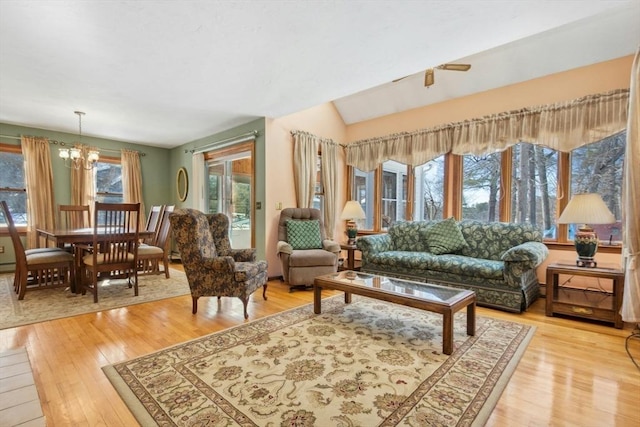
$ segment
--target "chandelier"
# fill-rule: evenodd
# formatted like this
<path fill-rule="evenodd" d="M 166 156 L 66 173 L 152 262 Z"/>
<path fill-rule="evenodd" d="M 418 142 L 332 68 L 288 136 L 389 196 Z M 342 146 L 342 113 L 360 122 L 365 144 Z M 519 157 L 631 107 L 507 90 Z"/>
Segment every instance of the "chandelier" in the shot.
<path fill-rule="evenodd" d="M 79 124 L 79 131 L 80 145 L 73 148 L 59 148 L 59 157 L 64 160 L 64 165 L 69 168 L 90 170 L 95 167 L 99 158 L 99 152 L 96 150 L 87 150 L 85 159 L 82 147 L 82 135 L 82 117 L 86 113 L 79 111 L 73 111 L 78 116 Z"/>

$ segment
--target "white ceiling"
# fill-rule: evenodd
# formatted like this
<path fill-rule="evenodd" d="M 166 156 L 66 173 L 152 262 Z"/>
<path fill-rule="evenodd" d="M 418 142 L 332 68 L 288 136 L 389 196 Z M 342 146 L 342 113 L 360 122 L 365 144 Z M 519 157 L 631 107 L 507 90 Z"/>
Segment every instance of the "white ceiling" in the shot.
<path fill-rule="evenodd" d="M 276 118 L 333 100 L 347 124 L 634 53 L 640 42 L 640 0 L 627 0 L 411 1 L 407 0 L 225 1 L 66 1 L 0 0 L 0 122 L 77 133 L 75 110 L 85 111 L 82 134 L 169 148 L 228 129 L 262 116 Z M 435 85 L 426 90 L 422 83 L 423 69 L 447 62 L 469 62 L 473 67 L 466 73 L 436 70 Z M 393 79 L 413 74 L 400 82 L 390 83 Z"/>

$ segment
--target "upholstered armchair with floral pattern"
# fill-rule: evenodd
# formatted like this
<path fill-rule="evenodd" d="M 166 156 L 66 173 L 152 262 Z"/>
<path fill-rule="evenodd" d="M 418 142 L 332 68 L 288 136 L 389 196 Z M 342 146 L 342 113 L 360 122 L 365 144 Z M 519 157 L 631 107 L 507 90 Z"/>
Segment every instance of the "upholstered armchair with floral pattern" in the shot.
<path fill-rule="evenodd" d="M 263 297 L 266 301 L 267 277 L 267 261 L 256 261 L 256 249 L 232 249 L 228 235 L 229 221 L 225 214 L 206 215 L 196 209 L 179 209 L 170 215 L 173 236 L 182 261 L 189 284 L 193 301 L 193 313 L 197 313 L 197 301 L 200 296 L 237 297 L 242 300 L 244 308 L 244 318 L 248 318 L 247 306 L 250 295 L 261 286 L 263 287 Z"/>

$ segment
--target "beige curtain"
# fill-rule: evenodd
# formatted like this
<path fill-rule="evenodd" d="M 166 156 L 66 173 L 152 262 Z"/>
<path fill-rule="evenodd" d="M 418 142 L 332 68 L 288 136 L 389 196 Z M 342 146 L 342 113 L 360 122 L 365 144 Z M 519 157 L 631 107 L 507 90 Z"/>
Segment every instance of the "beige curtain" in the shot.
<path fill-rule="evenodd" d="M 78 205 L 89 205 L 91 213 L 90 214 L 91 225 L 93 225 L 93 209 L 95 201 L 96 192 L 95 191 L 95 169 L 93 168 L 88 170 L 82 167 L 77 169 L 73 168 L 71 170 L 71 204 Z M 80 149 L 83 158 L 87 158 L 89 147 L 85 145 L 78 145 L 75 147 Z"/>
<path fill-rule="evenodd" d="M 337 150 L 340 145 L 330 139 L 322 138 L 304 131 L 292 131 L 294 143 L 294 182 L 296 189 L 297 207 L 304 208 L 312 208 L 315 189 L 317 166 L 317 156 L 320 148 L 321 154 L 321 167 L 322 173 L 321 180 L 324 192 L 324 206 L 323 219 L 325 231 L 327 238 L 333 239 L 336 222 L 337 202 L 337 171 L 338 155 Z"/>
<path fill-rule="evenodd" d="M 193 208 L 206 213 L 209 212 L 206 201 L 205 182 L 205 164 L 204 153 L 194 153 L 192 159 L 192 178 L 191 176 L 192 187 L 191 196 L 193 201 L 192 206 Z"/>
<path fill-rule="evenodd" d="M 297 203 L 297 207 L 302 208 L 308 208 L 312 207 L 315 190 L 315 186 L 317 170 L 316 162 L 319 145 L 319 138 L 309 133 L 298 131 L 292 131 L 294 143 L 294 181 Z"/>
<path fill-rule="evenodd" d="M 632 67 L 631 78 L 626 147 L 624 168 L 622 201 L 623 205 L 623 245 L 627 258 L 625 268 L 625 281 L 621 314 L 623 321 L 635 323 L 640 323 L 640 189 L 640 174 L 637 169 L 640 164 L 640 59 L 640 48 L 638 48 Z"/>
<path fill-rule="evenodd" d="M 143 201 L 142 182 L 142 177 L 139 153 L 136 151 L 121 149 L 121 160 L 122 178 L 124 201 L 126 203 L 140 203 L 140 218 L 139 216 L 140 225 L 144 225 L 146 221 L 145 209 Z"/>
<path fill-rule="evenodd" d="M 322 171 L 322 182 L 324 190 L 324 222 L 325 232 L 328 239 L 333 240 L 336 222 L 337 204 L 336 200 L 337 196 L 337 165 L 338 157 L 337 155 L 338 145 L 330 141 L 322 141 L 320 144 L 321 153 Z"/>
<path fill-rule="evenodd" d="M 522 141 L 545 146 L 560 151 L 569 152 L 576 148 L 602 139 L 626 129 L 629 89 L 620 89 L 614 91 L 582 97 L 571 101 L 510 111 L 429 129 L 358 141 L 347 145 L 347 164 L 364 171 L 374 170 L 378 165 L 388 160 L 395 160 L 405 164 L 416 166 L 423 164 L 449 151 L 457 155 L 471 154 L 480 155 L 503 150 Z"/>
<path fill-rule="evenodd" d="M 55 228 L 55 206 L 53 188 L 53 178 L 50 149 L 47 138 L 21 137 L 22 150 L 24 159 L 25 181 L 27 193 L 27 208 L 28 218 L 26 248 L 32 248 L 38 247 L 36 228 Z"/>
<path fill-rule="evenodd" d="M 369 139 L 349 144 L 346 148 L 346 158 L 347 164 L 357 167 L 359 170 L 367 172 L 375 170 L 383 161 L 394 160 L 404 164 L 417 166 L 451 151 L 451 130 L 448 125 L 430 129 L 426 129 L 408 133 L 401 133 L 383 137 Z"/>

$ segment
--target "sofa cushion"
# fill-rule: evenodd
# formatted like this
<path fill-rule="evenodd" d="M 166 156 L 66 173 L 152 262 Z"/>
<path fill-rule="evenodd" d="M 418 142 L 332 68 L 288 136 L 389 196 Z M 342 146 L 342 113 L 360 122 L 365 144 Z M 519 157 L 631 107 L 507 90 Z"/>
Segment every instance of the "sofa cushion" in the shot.
<path fill-rule="evenodd" d="M 319 222 L 318 220 L 290 220 L 286 222 L 287 228 L 287 240 L 294 250 L 313 249 L 322 249 L 322 243 Z"/>
<path fill-rule="evenodd" d="M 322 249 L 310 249 L 306 250 L 298 250 L 292 253 L 289 259 L 289 267 L 306 267 L 329 266 L 334 266 L 337 262 L 337 257 L 335 254 Z"/>
<path fill-rule="evenodd" d="M 490 223 L 472 220 L 464 220 L 459 223 L 459 227 L 467 243 L 466 247 L 462 249 L 461 254 L 469 257 L 497 260 L 501 260 L 501 256 L 509 249 L 528 241 L 542 242 L 542 234 L 534 225 L 526 224 L 491 222 Z"/>
<path fill-rule="evenodd" d="M 417 221 L 399 221 L 391 225 L 388 232 L 392 240 L 394 249 L 398 251 L 407 251 L 424 252 L 428 251 L 428 245 L 426 240 L 424 237 L 424 231 L 427 226 L 427 222 Z"/>
<path fill-rule="evenodd" d="M 446 254 L 432 258 L 429 263 L 429 270 L 456 274 L 460 276 L 475 277 L 487 279 L 493 279 L 504 280 L 504 262 L 484 259 L 472 258 L 460 255 Z"/>
<path fill-rule="evenodd" d="M 436 223 L 426 228 L 424 232 L 428 247 L 430 252 L 434 254 L 441 254 L 454 253 L 468 246 L 454 218 L 451 217 L 447 219 Z"/>

